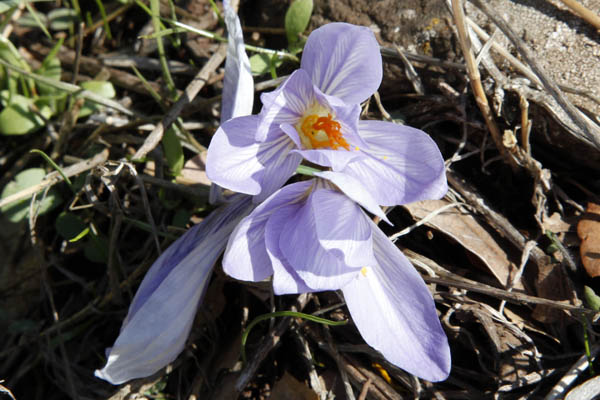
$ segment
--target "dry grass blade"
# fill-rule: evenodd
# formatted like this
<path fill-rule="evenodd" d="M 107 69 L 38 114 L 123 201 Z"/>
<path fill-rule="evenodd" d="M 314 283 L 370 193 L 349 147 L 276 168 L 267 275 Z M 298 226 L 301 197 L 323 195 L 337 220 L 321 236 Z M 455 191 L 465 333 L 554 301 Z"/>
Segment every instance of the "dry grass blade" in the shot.
<path fill-rule="evenodd" d="M 209 77 L 219 66 L 224 61 L 227 49 L 226 45 L 220 45 L 218 49 L 210 59 L 187 87 L 184 92 L 159 123 L 146 139 L 143 144 L 136 152 L 132 158 L 134 160 L 138 160 L 143 158 L 159 144 L 162 138 L 164 132 L 177 118 L 185 106 L 191 103 L 198 93 L 206 83 Z"/>

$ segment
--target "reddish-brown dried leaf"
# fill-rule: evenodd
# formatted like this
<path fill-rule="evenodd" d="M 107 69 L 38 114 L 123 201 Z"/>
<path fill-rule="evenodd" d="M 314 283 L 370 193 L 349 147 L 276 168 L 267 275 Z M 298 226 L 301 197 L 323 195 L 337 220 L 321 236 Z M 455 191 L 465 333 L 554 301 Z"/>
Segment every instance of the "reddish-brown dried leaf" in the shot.
<path fill-rule="evenodd" d="M 592 277 L 596 277 L 600 276 L 600 205 L 591 202 L 588 203 L 586 212 L 578 223 L 577 230 L 578 235 L 581 240 L 580 251 L 582 262 L 588 274 Z"/>

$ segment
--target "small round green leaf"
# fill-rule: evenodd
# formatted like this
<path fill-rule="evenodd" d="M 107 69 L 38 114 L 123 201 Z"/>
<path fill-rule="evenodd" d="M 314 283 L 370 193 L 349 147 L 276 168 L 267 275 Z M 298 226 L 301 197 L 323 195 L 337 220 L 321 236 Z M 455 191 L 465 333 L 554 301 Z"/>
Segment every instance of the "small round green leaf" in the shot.
<path fill-rule="evenodd" d="M 299 42 L 299 34 L 305 31 L 309 23 L 313 8 L 313 0 L 295 0 L 288 9 L 285 16 L 285 28 L 289 46 L 291 48 Z"/>
<path fill-rule="evenodd" d="M 44 170 L 40 168 L 32 168 L 23 171 L 16 175 L 14 180 L 8 183 L 2 191 L 0 198 L 5 198 L 37 184 L 42 181 L 46 174 Z M 11 222 L 19 222 L 27 218 L 29 211 L 30 197 L 4 206 L 0 210 Z M 57 191 L 53 189 L 51 189 L 40 205 L 39 201 L 41 194 L 36 197 L 36 200 L 39 205 L 38 215 L 46 213 L 60 204 L 62 200 Z"/>
<path fill-rule="evenodd" d="M 95 81 L 87 81 L 80 83 L 82 88 L 106 98 L 113 98 L 116 96 L 116 92 L 111 82 L 105 81 Z M 102 106 L 90 101 L 86 100 L 79 113 L 79 117 L 84 117 L 100 111 L 102 108 Z"/>
<path fill-rule="evenodd" d="M 45 101 L 39 103 L 27 97 L 17 94 L 10 95 L 9 91 L 5 90 L 0 92 L 0 101 L 5 108 L 0 112 L 0 134 L 9 135 L 22 135 L 36 131 L 45 125 L 45 121 L 37 113 L 33 112 L 34 107 L 37 108 L 39 113 L 45 118 L 50 118 L 52 115 L 52 111 Z"/>
<path fill-rule="evenodd" d="M 82 231 L 86 229 L 86 224 L 75 214 L 64 211 L 57 218 L 55 222 L 55 227 L 59 235 L 65 239 L 68 240 L 72 239 L 78 236 Z"/>

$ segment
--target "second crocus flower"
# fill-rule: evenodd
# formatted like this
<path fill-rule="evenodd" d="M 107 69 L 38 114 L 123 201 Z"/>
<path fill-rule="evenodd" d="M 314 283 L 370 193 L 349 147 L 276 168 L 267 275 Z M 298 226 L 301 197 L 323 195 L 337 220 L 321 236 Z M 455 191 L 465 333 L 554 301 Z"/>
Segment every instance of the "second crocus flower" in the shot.
<path fill-rule="evenodd" d="M 439 321 L 431 294 L 421 277 L 402 253 L 371 220 L 356 203 L 339 191 L 330 183 L 322 179 L 311 179 L 286 186 L 271 196 L 240 222 L 230 237 L 223 261 L 223 267 L 226 273 L 235 278 L 247 281 L 260 281 L 272 275 L 274 294 L 289 294 L 341 289 L 353 321 L 366 342 L 382 353 L 387 360 L 413 374 L 430 381 L 438 381 L 446 378 L 450 370 L 450 353 L 446 336 Z"/>

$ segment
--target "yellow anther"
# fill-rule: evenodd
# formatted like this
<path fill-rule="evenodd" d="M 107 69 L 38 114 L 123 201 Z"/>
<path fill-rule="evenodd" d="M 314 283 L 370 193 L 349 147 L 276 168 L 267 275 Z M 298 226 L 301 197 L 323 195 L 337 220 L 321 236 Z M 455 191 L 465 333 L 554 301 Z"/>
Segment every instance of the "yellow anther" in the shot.
<path fill-rule="evenodd" d="M 366 267 L 362 267 L 361 272 L 361 274 L 365 277 L 367 276 L 368 268 Z"/>

